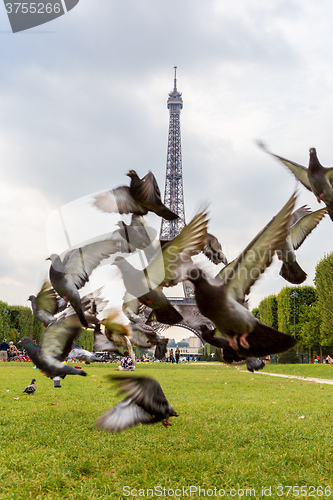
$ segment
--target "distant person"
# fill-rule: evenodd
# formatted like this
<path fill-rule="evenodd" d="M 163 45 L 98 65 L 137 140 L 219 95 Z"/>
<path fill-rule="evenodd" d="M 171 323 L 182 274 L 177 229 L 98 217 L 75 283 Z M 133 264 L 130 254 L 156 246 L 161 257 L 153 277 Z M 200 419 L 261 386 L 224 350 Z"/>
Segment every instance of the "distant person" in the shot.
<path fill-rule="evenodd" d="M 327 358 L 328 363 L 332 365 L 333 365 L 333 358 L 330 357 L 330 355 L 328 355 Z"/>
<path fill-rule="evenodd" d="M 134 365 L 133 360 L 129 354 L 129 350 L 124 352 L 124 356 L 121 360 L 119 368 L 115 370 L 126 371 L 131 371 L 135 370 L 135 366 Z"/>
<path fill-rule="evenodd" d="M 15 346 L 14 342 L 10 341 L 10 343 L 8 353 L 8 360 L 11 361 L 15 359 L 16 359 L 17 355 L 18 355 L 18 351 L 16 346 Z"/>
<path fill-rule="evenodd" d="M 0 343 L 0 361 L 7 361 L 8 359 L 8 351 L 10 347 L 8 343 L 6 342 L 6 338 L 5 340 L 4 338 L 2 343 Z"/>
<path fill-rule="evenodd" d="M 180 350 L 178 346 L 175 352 L 175 356 L 176 364 L 180 363 L 179 362 L 180 354 Z"/>
<path fill-rule="evenodd" d="M 174 356 L 173 349 L 170 349 L 169 354 L 169 362 L 174 363 L 175 359 L 174 361 Z"/>

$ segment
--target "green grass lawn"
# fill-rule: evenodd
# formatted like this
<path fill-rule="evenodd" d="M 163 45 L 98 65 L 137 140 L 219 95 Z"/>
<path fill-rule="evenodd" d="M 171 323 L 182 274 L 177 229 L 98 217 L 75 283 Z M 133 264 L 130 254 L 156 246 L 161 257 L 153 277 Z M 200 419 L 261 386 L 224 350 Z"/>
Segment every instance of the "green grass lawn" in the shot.
<path fill-rule="evenodd" d="M 329 494 L 321 496 L 314 488 L 330 486 L 333 497 L 332 463 L 332 445 L 333 386 L 316 384 L 298 380 L 256 375 L 217 363 L 210 365 L 201 364 L 173 365 L 161 363 L 138 365 L 136 373 L 155 377 L 161 384 L 166 396 L 180 416 L 172 419 L 173 426 L 166 429 L 160 424 L 149 426 L 138 426 L 118 434 L 109 434 L 94 428 L 94 420 L 120 400 L 105 376 L 113 371 L 115 364 L 96 364 L 85 367 L 88 377 L 67 376 L 60 389 L 54 389 L 52 380 L 46 378 L 30 364 L 1 363 L 0 418 L 2 452 L 0 466 L 0 499 L 65 499 L 188 498 L 190 493 L 189 487 L 202 488 L 201 495 L 193 489 L 191 498 L 220 498 L 209 493 L 225 489 L 224 498 L 326 498 Z M 37 391 L 32 397 L 21 392 L 36 377 Z M 287 495 L 287 486 L 303 486 L 303 495 L 297 496 L 297 488 Z M 262 487 L 271 488 L 271 495 L 261 496 Z M 317 374 L 316 369 L 325 367 L 299 365 L 299 370 L 310 367 Z M 293 365 L 283 365 L 283 370 L 292 373 Z M 269 365 L 267 369 L 278 370 L 282 365 Z"/>
<path fill-rule="evenodd" d="M 265 367 L 265 371 L 273 373 L 277 373 L 294 375 L 299 376 L 320 378 L 329 379 L 333 379 L 333 365 L 327 364 L 280 364 L 268 363 Z"/>

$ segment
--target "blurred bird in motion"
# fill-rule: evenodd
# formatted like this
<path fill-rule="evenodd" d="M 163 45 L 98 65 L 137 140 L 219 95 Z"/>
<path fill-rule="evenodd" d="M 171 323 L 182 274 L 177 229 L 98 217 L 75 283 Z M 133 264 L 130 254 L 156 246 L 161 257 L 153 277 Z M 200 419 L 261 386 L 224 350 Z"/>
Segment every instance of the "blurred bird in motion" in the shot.
<path fill-rule="evenodd" d="M 105 212 L 117 212 L 121 214 L 125 214 L 132 213 L 136 215 L 145 215 L 149 212 L 153 212 L 159 216 L 167 220 L 175 220 L 179 218 L 177 214 L 174 213 L 170 210 L 162 203 L 160 190 L 155 177 L 151 171 L 140 179 L 134 169 L 125 174 L 131 178 L 130 186 L 121 186 L 115 189 L 103 192 L 96 195 L 94 199 L 94 205 L 99 209 Z"/>
<path fill-rule="evenodd" d="M 256 141 L 259 147 L 280 161 L 293 173 L 297 180 L 303 184 L 308 190 L 313 192 L 319 202 L 323 201 L 326 205 L 328 214 L 333 222 L 333 168 L 326 168 L 321 165 L 318 159 L 316 149 L 314 148 L 310 148 L 309 153 L 309 164 L 308 168 L 270 152 L 262 141 Z"/>
<path fill-rule="evenodd" d="M 288 233 L 289 223 L 296 199 L 296 193 L 294 193 L 285 205 L 278 213 L 234 261 L 220 271 L 216 279 L 210 279 L 206 277 L 201 269 L 197 267 L 190 269 L 186 277 L 194 284 L 196 303 L 201 314 L 212 321 L 216 328 L 215 337 L 218 331 L 229 339 L 230 347 L 237 351 L 249 353 L 245 357 L 259 357 L 284 351 L 292 347 L 295 343 L 295 339 L 261 323 L 244 305 L 245 296 L 250 292 L 251 287 L 270 264 L 276 251 L 282 248 Z"/>
<path fill-rule="evenodd" d="M 125 399 L 106 412 L 96 420 L 95 425 L 99 428 L 109 432 L 118 432 L 134 426 L 140 423 L 144 425 L 160 422 L 166 427 L 172 425 L 169 421 L 170 417 L 174 416 L 178 416 L 174 409 L 167 400 L 160 385 L 155 379 L 147 377 L 138 377 L 134 376 L 110 376 L 110 378 L 120 390 L 120 394 L 126 395 Z"/>

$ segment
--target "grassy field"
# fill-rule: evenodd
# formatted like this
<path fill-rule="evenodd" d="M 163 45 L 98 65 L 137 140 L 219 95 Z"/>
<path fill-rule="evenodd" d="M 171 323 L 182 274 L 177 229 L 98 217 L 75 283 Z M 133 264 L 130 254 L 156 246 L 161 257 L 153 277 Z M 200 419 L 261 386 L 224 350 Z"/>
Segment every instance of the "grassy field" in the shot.
<path fill-rule="evenodd" d="M 276 364 L 270 363 L 265 366 L 265 371 L 273 373 L 289 374 L 292 375 L 308 377 L 312 377 L 328 379 L 333 379 L 333 365 L 327 364 Z"/>
<path fill-rule="evenodd" d="M 333 495 L 332 466 L 333 462 L 331 441 L 333 406 L 333 386 L 311 383 L 299 380 L 255 375 L 216 363 L 212 365 L 198 364 L 181 365 L 157 364 L 138 365 L 136 373 L 155 377 L 160 382 L 167 397 L 180 416 L 172 419 L 173 425 L 166 430 L 161 424 L 137 427 L 118 434 L 108 434 L 93 427 L 95 419 L 120 400 L 105 376 L 113 371 L 115 365 L 96 364 L 85 367 L 88 377 L 69 376 L 63 381 L 61 389 L 54 389 L 52 381 L 46 378 L 30 364 L 1 363 L 0 420 L 2 450 L 0 472 L 0 499 L 67 499 L 180 498 L 326 498 Z M 328 379 L 333 367 L 298 365 L 298 370 L 310 369 L 318 376 L 318 369 L 329 368 L 323 377 Z M 268 370 L 293 373 L 294 365 L 269 365 Z M 37 391 L 32 397 L 21 392 L 36 377 Z"/>

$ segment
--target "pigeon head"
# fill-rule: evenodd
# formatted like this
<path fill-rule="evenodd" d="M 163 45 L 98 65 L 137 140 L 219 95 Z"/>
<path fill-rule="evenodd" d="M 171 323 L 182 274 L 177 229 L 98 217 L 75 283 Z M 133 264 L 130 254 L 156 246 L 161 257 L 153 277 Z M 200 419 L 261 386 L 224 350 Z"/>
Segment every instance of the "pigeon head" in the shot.
<path fill-rule="evenodd" d="M 127 176 L 131 178 L 136 177 L 137 177 L 137 174 L 135 170 L 129 170 L 126 174 Z"/>
<path fill-rule="evenodd" d="M 27 337 L 22 337 L 19 343 L 23 345 L 25 349 L 29 352 L 29 350 L 34 350 L 38 347 L 37 346 L 31 338 Z"/>
<path fill-rule="evenodd" d="M 28 301 L 30 301 L 34 303 L 36 302 L 36 297 L 34 295 L 30 295 L 28 299 Z"/>
<path fill-rule="evenodd" d="M 59 255 L 55 254 L 51 254 L 48 258 L 45 259 L 47 260 L 51 260 L 52 264 L 53 263 L 58 259 L 59 259 Z"/>
<path fill-rule="evenodd" d="M 64 265 L 59 255 L 57 254 L 52 254 L 45 260 L 50 260 L 52 264 L 51 267 L 53 267 L 53 269 L 59 272 L 64 272 Z"/>

